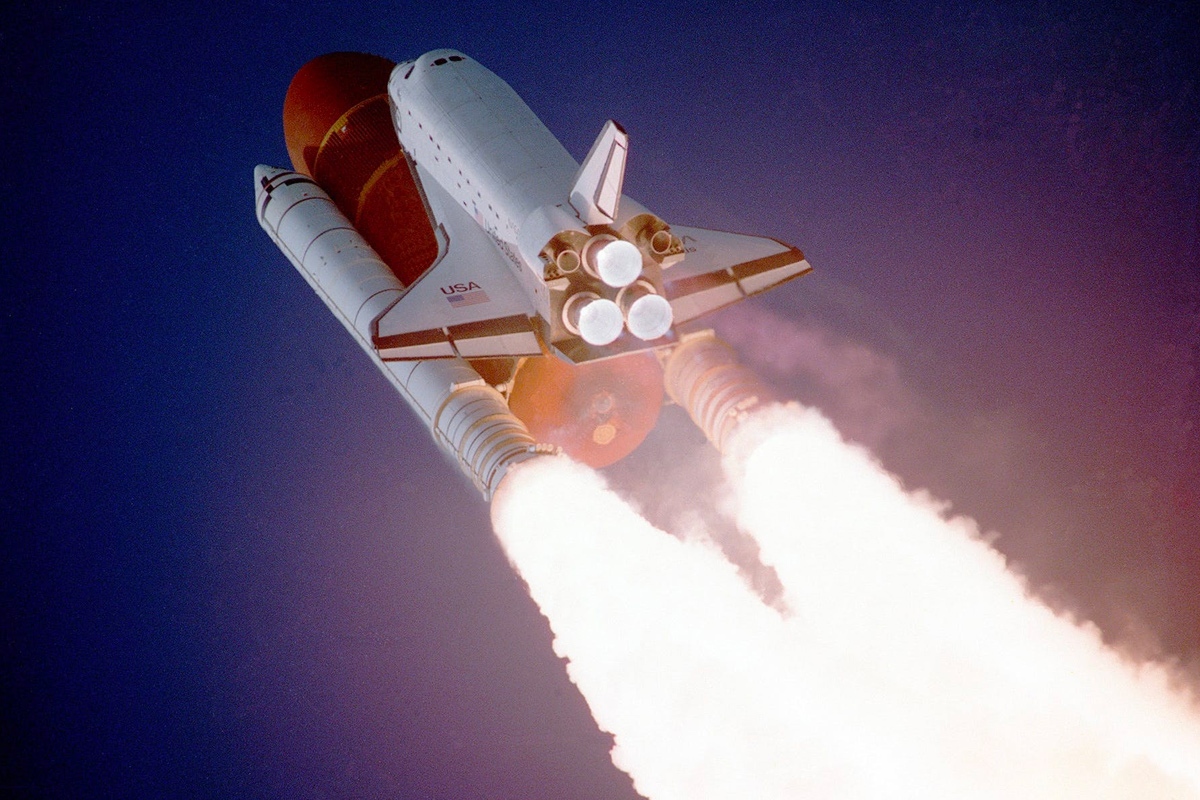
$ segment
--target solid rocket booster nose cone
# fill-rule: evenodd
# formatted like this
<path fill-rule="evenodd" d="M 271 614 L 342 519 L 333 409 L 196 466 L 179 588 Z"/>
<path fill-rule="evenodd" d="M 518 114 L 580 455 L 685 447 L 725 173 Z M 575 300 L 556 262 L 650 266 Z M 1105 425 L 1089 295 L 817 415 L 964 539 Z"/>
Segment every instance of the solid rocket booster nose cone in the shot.
<path fill-rule="evenodd" d="M 626 321 L 627 326 L 632 334 L 642 340 L 648 341 L 660 338 L 669 331 L 673 322 L 673 311 L 669 302 L 662 296 L 655 294 L 647 294 L 638 298 L 629 306 Z"/>
<path fill-rule="evenodd" d="M 604 241 L 600 242 L 589 248 L 587 255 L 594 274 L 606 284 L 614 288 L 622 288 L 634 282 L 642 272 L 642 255 L 636 246 L 628 241 L 607 237 Z"/>
<path fill-rule="evenodd" d="M 261 164 L 254 169 L 254 179 L 257 186 L 264 186 L 278 176 L 288 171 L 286 170 Z"/>
<path fill-rule="evenodd" d="M 591 345 L 609 345 L 620 335 L 623 325 L 622 313 L 614 301 L 603 299 L 596 299 L 587 302 L 581 307 L 577 324 L 582 338 Z"/>

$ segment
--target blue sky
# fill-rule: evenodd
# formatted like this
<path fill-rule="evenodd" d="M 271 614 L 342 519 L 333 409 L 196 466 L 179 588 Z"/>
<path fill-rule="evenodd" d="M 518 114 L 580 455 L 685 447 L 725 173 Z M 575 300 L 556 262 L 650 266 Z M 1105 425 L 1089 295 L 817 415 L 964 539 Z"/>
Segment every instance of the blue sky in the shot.
<path fill-rule="evenodd" d="M 669 221 L 773 235 L 803 248 L 817 271 L 717 324 L 780 391 L 818 404 L 912 486 L 924 486 L 1001 534 L 997 544 L 1051 598 L 1098 622 L 1112 641 L 1194 662 L 1200 654 L 1200 219 L 1200 98 L 1196 17 L 1178 6 L 863 4 L 692 7 L 688 4 L 491 6 L 349 3 L 113 7 L 69 3 L 9 11 L 0 30 L 5 115 L 3 341 L 4 413 L 3 716 L 0 785 L 43 796 L 633 797 L 550 645 L 549 630 L 491 539 L 486 507 L 254 222 L 251 172 L 257 163 L 286 165 L 280 110 L 291 75 L 310 58 L 339 49 L 372 52 L 398 60 L 444 45 L 465 51 L 508 81 L 578 159 L 610 116 L 631 133 L 627 191 Z M 668 411 L 662 429 L 612 480 L 652 496 L 640 476 L 697 439 Z"/>

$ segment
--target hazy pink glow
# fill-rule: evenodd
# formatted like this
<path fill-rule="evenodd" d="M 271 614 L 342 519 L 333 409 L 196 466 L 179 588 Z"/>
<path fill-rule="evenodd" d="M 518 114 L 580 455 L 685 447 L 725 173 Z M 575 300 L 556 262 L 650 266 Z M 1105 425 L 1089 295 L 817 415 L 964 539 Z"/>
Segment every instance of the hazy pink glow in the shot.
<path fill-rule="evenodd" d="M 838 423 L 852 439 L 874 446 L 898 430 L 906 430 L 923 422 L 923 403 L 905 382 L 896 361 L 859 341 L 842 335 L 830 328 L 811 321 L 794 320 L 777 315 L 761 307 L 742 304 L 723 314 L 718 325 L 720 335 L 749 358 L 751 366 L 767 377 L 802 378 L 812 383 L 829 401 L 829 406 L 838 409 Z"/>
<path fill-rule="evenodd" d="M 613 761 L 632 776 L 638 790 L 650 798 L 745 797 L 927 797 L 1200 798 L 1200 715 L 1190 697 L 1172 687 L 1168 670 L 1153 664 L 1131 665 L 1103 646 L 1095 630 L 1057 616 L 1027 592 L 968 519 L 945 520 L 935 502 L 905 491 L 861 449 L 847 444 L 819 413 L 791 406 L 762 413 L 741 430 L 725 466 L 737 499 L 739 525 L 755 539 L 784 585 L 785 615 L 767 607 L 704 536 L 681 540 L 652 527 L 587 469 L 560 459 L 534 460 L 510 475 L 492 507 L 496 533 L 554 630 L 555 646 L 601 727 L 615 735 Z"/>

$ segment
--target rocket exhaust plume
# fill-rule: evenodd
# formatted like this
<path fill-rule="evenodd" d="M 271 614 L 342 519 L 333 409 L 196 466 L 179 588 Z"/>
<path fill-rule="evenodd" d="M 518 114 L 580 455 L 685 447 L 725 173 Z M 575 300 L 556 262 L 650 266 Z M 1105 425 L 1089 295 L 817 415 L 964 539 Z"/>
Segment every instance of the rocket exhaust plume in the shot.
<path fill-rule="evenodd" d="M 792 616 L 788 633 L 815 669 L 812 686 L 833 713 L 828 719 L 806 723 L 853 730 L 859 762 L 855 777 L 860 796 L 1129 797 L 1200 797 L 1200 713 L 1194 699 L 1161 664 L 1130 664 L 1104 645 L 1096 628 L 1058 615 L 1033 596 L 968 518 L 946 519 L 940 506 L 925 495 L 907 492 L 862 449 L 847 444 L 821 414 L 794 406 L 767 408 L 738 429 L 725 461 L 736 488 L 739 524 L 757 540 L 763 560 L 778 572 Z"/>
<path fill-rule="evenodd" d="M 564 457 L 534 459 L 510 471 L 492 502 L 493 524 L 509 557 L 555 632 L 554 652 L 568 660 L 567 671 L 586 699 L 599 726 L 616 735 L 612 761 L 632 776 L 637 790 L 651 798 L 743 797 L 794 797 L 796 756 L 823 746 L 793 720 L 804 715 L 800 694 L 793 690 L 792 645 L 785 636 L 781 618 L 742 582 L 734 567 L 715 549 L 685 542 L 654 528 L 605 486 L 599 474 Z"/>
<path fill-rule="evenodd" d="M 492 506 L 497 535 L 555 632 L 555 646 L 601 727 L 614 735 L 613 762 L 631 775 L 638 791 L 651 798 L 838 797 L 1200 798 L 1200 711 L 1165 666 L 1125 662 L 1102 643 L 1097 630 L 1057 615 L 1029 593 L 968 519 L 946 519 L 936 502 L 904 489 L 860 448 L 848 445 L 819 413 L 796 406 L 759 406 L 748 414 L 732 379 L 708 395 L 709 435 L 722 442 L 728 479 L 736 492 L 738 524 L 759 543 L 763 562 L 775 569 L 784 587 L 785 614 L 765 604 L 704 537 L 682 540 L 651 526 L 589 470 L 562 458 L 538 458 L 516 466 L 504 480 Z M 714 379 L 732 375 L 708 342 L 706 356 L 691 363 Z"/>

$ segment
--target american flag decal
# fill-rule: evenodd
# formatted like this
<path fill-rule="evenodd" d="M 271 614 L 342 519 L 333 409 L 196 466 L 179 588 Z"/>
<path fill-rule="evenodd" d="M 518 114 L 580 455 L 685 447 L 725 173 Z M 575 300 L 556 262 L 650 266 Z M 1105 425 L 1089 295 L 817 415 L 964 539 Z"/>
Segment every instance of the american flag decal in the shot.
<path fill-rule="evenodd" d="M 446 298 L 452 307 L 459 308 L 485 303 L 491 300 L 483 289 L 476 289 L 470 291 L 448 295 Z"/>

